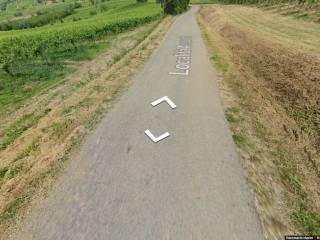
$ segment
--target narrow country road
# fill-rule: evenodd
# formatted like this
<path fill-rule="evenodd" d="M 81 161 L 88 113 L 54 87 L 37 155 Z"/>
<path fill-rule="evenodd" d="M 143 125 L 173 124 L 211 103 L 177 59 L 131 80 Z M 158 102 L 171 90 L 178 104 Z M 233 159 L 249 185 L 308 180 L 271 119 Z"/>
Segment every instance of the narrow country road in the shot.
<path fill-rule="evenodd" d="M 90 136 L 82 150 L 79 158 L 73 161 L 44 202 L 35 207 L 21 230 L 13 239 L 56 240 L 157 240 L 163 239 L 182 240 L 263 240 L 262 231 L 254 204 L 254 199 L 247 185 L 223 112 L 216 81 L 216 76 L 211 66 L 196 20 L 196 13 L 199 8 L 195 6 L 186 13 L 180 16 L 172 26 L 165 39 L 128 90 L 110 112 L 95 132 Z M 167 95 L 177 107 L 173 109 L 165 101 L 153 107 L 151 102 Z M 156 143 L 144 133 L 148 129 L 156 138 L 166 132 L 171 135 Z M 192 60 L 188 64 L 189 54 Z"/>

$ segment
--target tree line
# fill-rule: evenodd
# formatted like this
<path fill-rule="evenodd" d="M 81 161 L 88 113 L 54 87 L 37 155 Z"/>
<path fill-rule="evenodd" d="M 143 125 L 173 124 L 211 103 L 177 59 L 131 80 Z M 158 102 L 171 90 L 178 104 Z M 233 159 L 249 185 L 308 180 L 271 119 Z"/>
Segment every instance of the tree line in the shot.
<path fill-rule="evenodd" d="M 178 14 L 184 12 L 188 7 L 190 0 L 157 0 L 157 3 L 161 4 L 162 7 L 164 11 L 164 13 L 169 14 Z M 137 0 L 137 2 L 146 2 L 149 0 Z"/>

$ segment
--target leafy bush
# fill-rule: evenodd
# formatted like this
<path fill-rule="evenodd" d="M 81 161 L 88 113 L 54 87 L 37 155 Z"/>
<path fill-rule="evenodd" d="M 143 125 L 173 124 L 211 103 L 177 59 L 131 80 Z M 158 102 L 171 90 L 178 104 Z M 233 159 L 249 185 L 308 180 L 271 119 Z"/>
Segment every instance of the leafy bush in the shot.
<path fill-rule="evenodd" d="M 188 0 L 163 0 L 163 2 L 164 12 L 168 14 L 178 14 L 184 12 L 188 7 L 190 1 Z"/>
<path fill-rule="evenodd" d="M 78 2 L 75 2 L 74 4 L 74 8 L 81 8 L 82 6 L 82 4 Z"/>
<path fill-rule="evenodd" d="M 16 17 L 22 16 L 24 14 L 21 12 L 15 12 L 14 15 Z"/>
<path fill-rule="evenodd" d="M 44 13 L 47 13 L 42 10 L 38 10 L 36 13 L 38 16 L 41 15 L 46 14 Z"/>
<path fill-rule="evenodd" d="M 97 13 L 97 11 L 95 10 L 91 10 L 90 13 L 90 15 L 96 15 Z"/>
<path fill-rule="evenodd" d="M 100 9 L 102 12 L 107 11 L 108 8 L 107 7 L 105 4 L 102 4 L 100 7 Z"/>

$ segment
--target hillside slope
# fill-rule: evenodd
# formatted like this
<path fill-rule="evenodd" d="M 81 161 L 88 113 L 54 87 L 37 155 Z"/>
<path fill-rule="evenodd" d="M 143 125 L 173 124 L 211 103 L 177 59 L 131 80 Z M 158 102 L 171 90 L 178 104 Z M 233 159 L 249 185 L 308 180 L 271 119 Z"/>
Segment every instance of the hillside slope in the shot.
<path fill-rule="evenodd" d="M 211 54 L 212 61 L 222 74 L 220 83 L 225 104 L 227 118 L 234 133 L 234 140 L 238 146 L 241 153 L 245 169 L 258 198 L 267 239 L 282 239 L 283 234 L 297 232 L 313 234 L 320 234 L 320 134 L 319 130 L 320 108 L 320 25 L 315 23 L 300 21 L 289 17 L 285 17 L 255 8 L 231 5 L 213 5 L 204 7 L 200 10 L 199 20 Z"/>
<path fill-rule="evenodd" d="M 174 17 L 162 17 L 160 5 L 155 3 L 139 4 L 130 0 L 111 0 L 106 2 L 109 6 L 118 5 L 113 10 L 109 9 L 109 14 L 98 14 L 87 20 L 81 20 L 79 24 L 67 21 L 53 25 L 47 25 L 39 28 L 0 32 L 8 37 L 1 38 L 0 45 L 6 47 L 7 56 L 11 56 L 10 62 L 0 64 L 0 199 L 0 239 L 7 239 L 5 233 L 18 221 L 33 199 L 39 195 L 43 195 L 64 167 L 65 162 L 80 145 L 85 137 L 99 122 L 127 86 L 132 78 L 139 70 L 163 37 L 173 21 Z M 81 37 L 78 31 L 82 33 L 86 31 L 94 35 Z M 101 27 L 108 31 L 96 33 Z M 56 39 L 48 38 L 48 34 L 55 35 Z M 65 35 L 58 35 L 64 29 Z M 7 42 L 13 40 L 16 45 Z M 45 49 L 44 54 L 38 54 Z M 64 43 L 69 40 L 69 45 Z"/>

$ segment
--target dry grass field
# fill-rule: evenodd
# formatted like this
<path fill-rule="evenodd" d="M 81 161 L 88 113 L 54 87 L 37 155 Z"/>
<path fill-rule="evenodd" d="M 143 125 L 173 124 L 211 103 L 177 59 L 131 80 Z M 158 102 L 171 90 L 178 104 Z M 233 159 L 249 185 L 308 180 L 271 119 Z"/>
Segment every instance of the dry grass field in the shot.
<path fill-rule="evenodd" d="M 247 176 L 257 196 L 258 206 L 266 235 L 266 239 L 280 239 L 286 233 L 297 233 L 320 234 L 320 89 L 320 25 L 309 21 L 298 20 L 290 17 L 252 7 L 228 5 L 206 5 L 201 8 L 199 15 L 199 21 L 215 68 L 221 72 L 220 82 L 227 118 L 233 131 L 234 140 L 238 146 Z"/>

